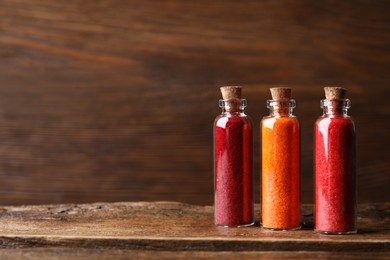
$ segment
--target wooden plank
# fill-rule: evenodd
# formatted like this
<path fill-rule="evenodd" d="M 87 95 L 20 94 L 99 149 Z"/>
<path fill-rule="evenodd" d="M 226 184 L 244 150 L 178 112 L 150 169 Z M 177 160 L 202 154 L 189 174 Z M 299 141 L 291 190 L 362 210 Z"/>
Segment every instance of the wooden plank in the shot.
<path fill-rule="evenodd" d="M 244 259 L 278 259 L 282 260 L 289 259 L 343 259 L 347 260 L 352 259 L 376 259 L 380 260 L 385 259 L 389 259 L 389 252 L 351 252 L 307 251 L 240 251 L 221 251 L 217 252 L 209 251 L 167 251 L 115 249 L 81 248 L 51 248 L 5 249 L 0 250 L 0 259 L 26 259 L 31 260 L 54 259 L 58 260 L 65 259 L 87 259 L 91 260 L 112 259 L 163 259 L 225 259 L 229 260 Z"/>
<path fill-rule="evenodd" d="M 2 205 L 110 201 L 172 200 L 205 205 L 213 204 L 212 122 L 220 110 L 217 102 L 220 97 L 216 86 L 227 84 L 241 84 L 245 86 L 244 96 L 249 98 L 247 112 L 254 120 L 255 193 L 259 195 L 259 137 L 258 124 L 261 117 L 267 114 L 266 99 L 270 98 L 268 87 L 283 83 L 293 88 L 297 104 L 296 113 L 302 125 L 302 198 L 307 203 L 312 201 L 312 135 L 314 122 L 321 113 L 318 101 L 323 97 L 322 84 L 341 84 L 348 88 L 352 103 L 351 114 L 356 120 L 358 143 L 359 198 L 362 202 L 390 200 L 388 189 L 390 178 L 389 152 L 390 142 L 388 134 L 390 111 L 388 107 L 389 87 L 390 43 L 390 1 L 383 0 L 339 1 L 326 0 L 268 1 L 206 1 L 147 1 L 125 0 L 86 1 L 68 0 L 1 0 L 0 5 L 0 196 Z"/>
<path fill-rule="evenodd" d="M 316 234 L 310 228 L 310 218 L 304 218 L 305 226 L 303 230 L 278 232 L 264 230 L 257 226 L 249 228 L 229 228 L 217 227 L 213 225 L 213 206 L 197 206 L 173 202 L 132 202 L 108 203 L 30 206 L 16 207 L 3 207 L 0 217 L 0 247 L 9 249 L 18 248 L 49 248 L 53 247 L 76 248 L 112 248 L 132 250 L 193 251 L 313 251 L 390 252 L 390 203 L 374 204 L 364 204 L 359 206 L 359 232 L 355 235 L 340 236 Z M 312 207 L 308 205 L 303 205 L 304 214 L 311 213 Z"/>

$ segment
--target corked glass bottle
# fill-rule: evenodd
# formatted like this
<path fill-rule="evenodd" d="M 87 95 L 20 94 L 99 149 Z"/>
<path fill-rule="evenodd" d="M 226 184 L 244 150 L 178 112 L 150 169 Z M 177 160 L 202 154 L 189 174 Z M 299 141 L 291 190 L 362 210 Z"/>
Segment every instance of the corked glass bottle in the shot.
<path fill-rule="evenodd" d="M 262 168 L 262 197 L 261 201 L 262 211 L 262 227 L 267 229 L 276 230 L 288 230 L 300 228 L 300 129 L 298 120 L 292 113 L 295 106 L 295 100 L 291 99 L 291 88 L 271 88 L 272 100 L 267 100 L 267 106 L 270 110 L 270 115 L 263 118 L 261 122 Z"/>
<path fill-rule="evenodd" d="M 326 99 L 321 100 L 321 106 L 323 109 L 323 116 L 318 119 L 315 125 L 314 160 L 315 180 L 315 231 L 327 234 L 352 234 L 357 232 L 357 200 L 356 177 L 356 159 L 355 128 L 353 120 L 348 116 L 347 111 L 350 106 L 350 100 L 345 98 L 346 89 L 337 87 L 325 87 L 325 91 Z"/>
<path fill-rule="evenodd" d="M 252 167 L 253 163 L 252 156 L 252 123 L 248 116 L 243 113 L 246 106 L 246 100 L 241 98 L 241 87 L 235 86 L 226 86 L 221 88 L 223 99 L 219 101 L 220 106 L 222 109 L 222 114 L 215 119 L 214 126 L 214 175 L 215 179 L 214 183 L 215 193 L 215 225 L 230 227 L 242 227 L 249 226 L 254 224 L 253 211 L 253 180 Z"/>

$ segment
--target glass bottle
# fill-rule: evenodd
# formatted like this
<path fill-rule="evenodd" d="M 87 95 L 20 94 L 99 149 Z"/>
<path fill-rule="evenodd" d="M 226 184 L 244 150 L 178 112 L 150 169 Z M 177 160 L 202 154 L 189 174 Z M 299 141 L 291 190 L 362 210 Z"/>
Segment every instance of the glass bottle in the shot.
<path fill-rule="evenodd" d="M 345 93 L 345 89 L 333 87 L 335 88 L 325 88 L 325 92 L 330 91 L 336 92 L 336 96 L 321 100 L 321 108 L 323 108 L 323 115 L 316 121 L 315 128 L 314 155 L 315 185 L 315 231 L 327 234 L 349 234 L 357 232 L 357 200 L 356 177 L 356 159 L 355 128 L 353 120 L 348 116 L 347 111 L 350 106 L 350 100 L 344 98 Z M 337 94 L 339 90 L 342 94 Z"/>
<path fill-rule="evenodd" d="M 250 118 L 243 112 L 247 104 L 246 99 L 241 99 L 240 94 L 232 97 L 225 92 L 241 90 L 240 87 L 229 87 L 222 87 L 221 90 L 228 99 L 220 99 L 219 104 L 222 109 L 222 114 L 215 119 L 214 126 L 214 175 L 215 179 L 214 183 L 215 193 L 215 225 L 230 227 L 242 227 L 249 226 L 254 224 L 253 211 L 253 178 L 252 169 L 253 165 L 252 154 L 252 124 Z"/>
<path fill-rule="evenodd" d="M 273 95 L 273 100 L 267 100 L 267 106 L 270 111 L 269 116 L 264 117 L 261 122 L 261 141 L 262 147 L 261 151 L 262 163 L 262 173 L 261 177 L 262 183 L 262 227 L 267 229 L 276 230 L 291 230 L 300 228 L 300 128 L 298 120 L 293 114 L 293 110 L 296 104 L 295 100 L 291 99 L 291 89 L 287 88 L 270 88 Z"/>

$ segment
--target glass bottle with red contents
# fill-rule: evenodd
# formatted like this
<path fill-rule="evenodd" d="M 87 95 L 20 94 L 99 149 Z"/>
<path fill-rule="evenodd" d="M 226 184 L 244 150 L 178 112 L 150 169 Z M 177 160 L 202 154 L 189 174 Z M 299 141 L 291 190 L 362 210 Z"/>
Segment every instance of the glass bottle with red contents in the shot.
<path fill-rule="evenodd" d="M 350 106 L 350 100 L 345 98 L 346 89 L 337 87 L 325 87 L 325 91 L 326 99 L 320 101 L 323 109 L 323 116 L 318 119 L 315 125 L 314 158 L 315 182 L 315 231 L 326 234 L 352 234 L 357 232 L 357 199 L 356 176 L 356 153 L 355 126 L 353 120 L 348 116 L 347 111 Z"/>
<path fill-rule="evenodd" d="M 214 125 L 214 179 L 215 201 L 215 225 L 229 227 L 242 227 L 249 226 L 254 224 L 253 203 L 253 177 L 252 170 L 253 166 L 252 151 L 252 124 L 250 119 L 244 112 L 247 103 L 245 99 L 241 99 L 241 87 L 237 86 L 226 86 L 221 88 L 223 98 L 219 102 L 222 112 L 215 120 Z"/>

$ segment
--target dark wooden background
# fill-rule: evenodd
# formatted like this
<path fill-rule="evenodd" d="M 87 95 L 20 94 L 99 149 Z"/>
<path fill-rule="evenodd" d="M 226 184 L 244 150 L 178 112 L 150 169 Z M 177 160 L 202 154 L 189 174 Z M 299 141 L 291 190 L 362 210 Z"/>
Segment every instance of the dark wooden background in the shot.
<path fill-rule="evenodd" d="M 312 139 L 314 122 L 321 113 L 318 102 L 323 96 L 322 85 L 338 85 L 348 87 L 358 135 L 358 157 L 359 201 L 389 201 L 390 173 L 389 155 L 390 76 L 390 1 L 302 1 L 193 1 L 57 0 L 0 0 L 0 204 L 23 204 L 103 201 L 174 200 L 198 204 L 212 204 L 213 198 L 212 123 L 220 111 L 218 104 L 220 94 L 217 86 L 233 84 L 242 85 L 249 104 L 247 111 L 255 124 L 255 176 L 257 201 L 259 196 L 259 120 L 267 113 L 265 102 L 270 97 L 268 88 L 277 85 L 291 86 L 298 106 L 295 112 L 300 119 L 302 128 L 302 196 L 304 202 L 312 202 Z"/>

